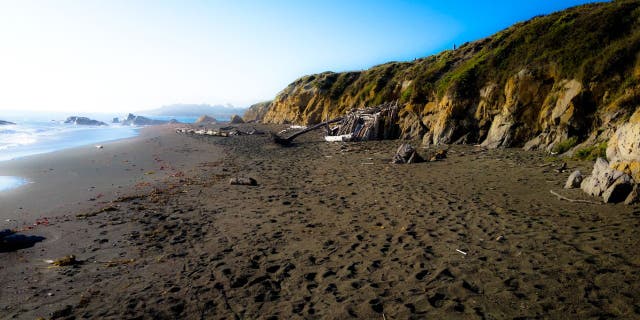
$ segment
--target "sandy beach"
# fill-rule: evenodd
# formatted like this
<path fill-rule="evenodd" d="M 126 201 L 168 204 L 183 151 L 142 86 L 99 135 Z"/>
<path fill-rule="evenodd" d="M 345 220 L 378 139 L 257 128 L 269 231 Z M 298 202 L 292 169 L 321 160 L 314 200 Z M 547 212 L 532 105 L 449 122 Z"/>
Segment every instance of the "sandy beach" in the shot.
<path fill-rule="evenodd" d="M 325 143 L 319 132 L 298 138 L 293 146 L 284 148 L 270 142 L 269 135 L 252 135 L 224 138 L 176 134 L 173 127 L 163 126 L 144 131 L 139 137 L 105 144 L 103 150 L 92 146 L 29 158 L 19 164 L 0 164 L 0 173 L 25 177 L 34 182 L 1 196 L 3 227 L 16 228 L 25 236 L 42 237 L 30 247 L 0 253 L 0 319 L 56 318 L 61 319 L 348 319 L 529 319 L 556 318 L 595 319 L 640 317 L 639 207 L 634 206 L 576 203 L 556 199 L 551 190 L 573 199 L 593 200 L 578 190 L 561 189 L 574 167 L 589 173 L 592 162 L 568 162 L 569 172 L 557 173 L 553 169 L 562 162 L 544 154 L 513 149 L 488 150 L 472 146 L 451 146 L 445 160 L 407 165 L 388 164 L 401 141 Z M 229 185 L 230 177 L 252 177 L 258 186 Z M 74 255 L 77 263 L 58 267 L 44 261 Z M 268 131 L 283 127 L 243 126 Z M 437 149 L 418 149 L 425 157 Z"/>

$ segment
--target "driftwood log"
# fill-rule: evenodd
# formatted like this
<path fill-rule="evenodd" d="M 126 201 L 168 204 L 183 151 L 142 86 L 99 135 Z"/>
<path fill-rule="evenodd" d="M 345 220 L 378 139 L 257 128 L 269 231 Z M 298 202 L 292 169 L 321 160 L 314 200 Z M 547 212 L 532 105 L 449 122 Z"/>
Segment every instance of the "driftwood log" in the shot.
<path fill-rule="evenodd" d="M 229 184 L 232 185 L 238 185 L 253 186 L 257 186 L 257 182 L 255 179 L 247 177 L 234 177 L 229 180 Z"/>
<path fill-rule="evenodd" d="M 321 128 L 330 124 L 335 123 L 341 121 L 345 117 L 338 117 L 312 126 L 297 132 L 296 132 L 288 137 L 282 137 L 275 133 L 271 133 L 272 138 L 275 143 L 286 146 L 291 144 L 295 138 L 301 135 L 314 130 Z"/>
<path fill-rule="evenodd" d="M 294 138 L 306 133 L 323 127 L 327 127 L 327 135 L 340 136 L 350 135 L 350 141 L 364 141 L 373 140 L 394 139 L 399 136 L 398 118 L 398 114 L 400 107 L 396 101 L 362 109 L 353 109 L 343 116 L 320 123 L 297 132 L 288 137 L 284 137 L 275 133 L 271 133 L 272 138 L 275 143 L 282 145 L 290 145 Z M 330 129 L 329 124 L 340 122 L 335 129 Z"/>
<path fill-rule="evenodd" d="M 558 199 L 568 201 L 574 203 L 580 203 L 599 204 L 603 204 L 600 202 L 596 202 L 587 200 L 575 199 L 571 199 L 561 195 L 556 192 L 552 190 L 550 190 L 550 193 L 556 196 Z"/>

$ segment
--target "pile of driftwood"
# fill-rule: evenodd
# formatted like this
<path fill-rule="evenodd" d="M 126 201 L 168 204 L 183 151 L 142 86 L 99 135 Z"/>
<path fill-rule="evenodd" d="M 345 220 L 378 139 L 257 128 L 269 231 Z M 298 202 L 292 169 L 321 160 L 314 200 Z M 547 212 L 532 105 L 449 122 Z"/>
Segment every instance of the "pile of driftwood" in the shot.
<path fill-rule="evenodd" d="M 394 139 L 399 136 L 398 113 L 400 108 L 397 102 L 391 102 L 372 107 L 361 109 L 353 109 L 343 116 L 320 123 L 295 133 L 287 137 L 272 133 L 272 137 L 275 142 L 282 145 L 288 145 L 297 137 L 305 133 L 321 128 L 328 127 L 328 134 L 324 139 L 328 141 L 362 141 L 371 140 Z M 336 124 L 329 129 L 329 124 Z"/>
<path fill-rule="evenodd" d="M 254 135 L 265 134 L 262 132 L 258 131 L 255 129 L 251 129 L 248 131 L 241 131 L 233 127 L 223 127 L 218 130 L 208 129 L 210 130 L 200 129 L 196 130 L 191 128 L 177 128 L 175 133 L 183 134 L 198 135 L 202 135 L 222 137 L 226 137 L 242 135 Z"/>
<path fill-rule="evenodd" d="M 331 136 L 340 137 L 342 141 L 364 141 L 373 140 L 394 139 L 398 137 L 399 133 L 399 128 L 397 124 L 399 107 L 396 102 L 392 102 L 373 107 L 351 111 L 330 131 L 331 135 L 327 139 L 328 141 L 335 140 L 330 138 Z"/>

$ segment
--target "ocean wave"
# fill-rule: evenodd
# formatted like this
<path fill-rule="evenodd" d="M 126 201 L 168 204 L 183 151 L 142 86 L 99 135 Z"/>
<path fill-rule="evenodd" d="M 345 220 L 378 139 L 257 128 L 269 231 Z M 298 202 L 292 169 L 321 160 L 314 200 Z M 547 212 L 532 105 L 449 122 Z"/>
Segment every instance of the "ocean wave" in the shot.
<path fill-rule="evenodd" d="M 8 160 L 35 154 L 50 152 L 68 148 L 131 137 L 137 134 L 137 128 L 117 126 L 100 127 L 90 126 L 79 126 L 61 123 L 62 122 L 31 122 L 29 123 L 22 123 L 15 125 L 4 126 L 0 132 L 0 161 Z"/>

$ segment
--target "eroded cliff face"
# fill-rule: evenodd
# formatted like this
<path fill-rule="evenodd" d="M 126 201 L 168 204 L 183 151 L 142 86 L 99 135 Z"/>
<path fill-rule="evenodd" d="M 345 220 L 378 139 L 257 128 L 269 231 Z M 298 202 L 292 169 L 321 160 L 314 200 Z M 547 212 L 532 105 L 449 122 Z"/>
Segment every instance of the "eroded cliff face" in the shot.
<path fill-rule="evenodd" d="M 610 161 L 611 167 L 615 169 L 629 174 L 633 177 L 635 181 L 640 181 L 640 110 L 637 110 L 627 122 L 619 126 L 608 142 L 608 146 L 606 152 L 607 157 Z"/>
<path fill-rule="evenodd" d="M 457 95 L 455 91 L 449 91 L 442 96 L 432 93 L 425 103 L 404 103 L 400 115 L 401 138 L 412 139 L 421 139 L 427 144 L 480 143 L 487 148 L 522 146 L 529 150 L 540 149 L 551 151 L 556 145 L 576 135 L 586 136 L 597 128 L 597 123 L 608 122 L 595 113 L 590 97 L 595 95 L 577 79 L 556 78 L 546 70 L 534 71 L 524 68 L 508 78 L 502 87 L 492 80 L 479 89 L 475 96 L 465 98 Z M 277 96 L 263 120 L 272 123 L 292 123 L 308 125 L 339 116 L 353 108 L 359 108 L 371 105 L 375 102 L 365 98 L 370 93 L 346 94 L 336 101 L 330 97 L 330 93 L 318 87 L 315 82 L 319 78 L 335 75 L 327 73 L 301 79 L 284 90 Z M 392 97 L 399 97 L 402 93 L 402 85 L 390 91 Z M 405 79 L 403 83 L 411 83 L 411 79 Z M 600 140 L 609 138 L 603 135 Z"/>
<path fill-rule="evenodd" d="M 267 101 L 263 102 L 257 103 L 248 108 L 243 115 L 242 118 L 245 122 L 261 122 L 264 118 L 271 105 L 272 101 Z"/>
<path fill-rule="evenodd" d="M 291 84 L 277 95 L 263 118 L 264 122 L 310 124 L 339 116 L 352 109 L 375 105 L 389 101 L 398 101 L 403 107 L 400 113 L 401 138 L 420 139 L 426 144 L 474 143 L 490 148 L 505 147 L 521 147 L 561 153 L 595 154 L 609 142 L 608 157 L 628 171 L 636 170 L 632 161 L 640 161 L 640 147 L 637 143 L 640 126 L 636 110 L 640 103 L 640 1 L 616 1 L 582 6 L 518 24 L 491 37 L 463 45 L 459 48 L 410 62 L 390 62 L 364 71 L 339 73 L 328 72 L 302 77 Z M 629 153 L 624 148 L 638 151 Z"/>

